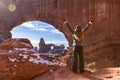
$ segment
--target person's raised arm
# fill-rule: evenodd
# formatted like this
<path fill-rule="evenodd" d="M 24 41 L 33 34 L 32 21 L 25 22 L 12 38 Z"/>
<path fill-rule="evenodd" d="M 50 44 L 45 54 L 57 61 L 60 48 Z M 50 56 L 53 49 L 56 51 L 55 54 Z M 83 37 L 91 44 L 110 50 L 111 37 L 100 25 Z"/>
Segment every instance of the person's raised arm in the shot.
<path fill-rule="evenodd" d="M 73 31 L 68 23 L 68 21 L 64 21 L 65 26 L 67 27 L 72 34 L 74 34 L 74 29 Z"/>
<path fill-rule="evenodd" d="M 91 26 L 93 24 L 94 20 L 90 20 L 86 26 L 82 29 L 82 32 L 86 32 L 90 25 Z"/>

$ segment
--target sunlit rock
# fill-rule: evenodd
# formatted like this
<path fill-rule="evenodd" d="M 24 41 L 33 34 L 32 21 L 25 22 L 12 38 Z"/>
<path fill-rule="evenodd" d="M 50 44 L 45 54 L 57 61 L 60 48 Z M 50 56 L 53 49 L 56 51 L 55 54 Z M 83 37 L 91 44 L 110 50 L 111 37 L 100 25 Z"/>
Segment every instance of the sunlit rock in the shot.
<path fill-rule="evenodd" d="M 16 26 L 22 23 L 27 21 L 38 20 L 46 22 L 52 25 L 57 29 L 62 32 L 63 32 L 68 41 L 71 47 L 72 43 L 72 36 L 70 32 L 68 30 L 63 23 L 62 17 L 67 19 L 69 23 L 71 28 L 74 29 L 77 24 L 81 24 L 83 26 L 82 27 L 86 25 L 92 16 L 93 17 L 95 18 L 95 22 L 88 30 L 85 34 L 84 36 L 83 43 L 84 48 L 85 60 L 86 61 L 89 63 L 95 63 L 98 67 L 102 68 L 106 67 L 115 66 L 119 65 L 120 57 L 120 31 L 120 0 L 14 0 L 17 6 L 16 11 L 12 12 L 9 12 L 5 5 L 8 5 L 10 1 L 6 0 L 1 0 L 1 3 L 4 3 L 4 7 L 3 5 L 1 5 L 0 14 L 0 43 L 11 37 L 11 35 L 10 31 Z M 5 46 L 4 48 L 0 48 L 5 50 Z M 6 48 L 10 48 L 8 47 L 6 47 Z"/>
<path fill-rule="evenodd" d="M 22 38 L 10 39 L 10 38 L 6 40 L 0 44 L 0 48 L 3 49 L 9 50 L 12 49 L 10 50 L 17 48 L 25 48 L 32 49 L 33 47 L 31 43 L 28 39 Z"/>
<path fill-rule="evenodd" d="M 33 49 L 23 48 L 16 48 L 13 50 L 1 50 L 0 48 L 0 68 L 1 66 L 0 71 L 0 80 L 29 80 L 34 77 L 38 75 L 42 74 L 46 72 L 49 72 L 49 70 L 55 70 L 59 67 L 53 63 L 40 57 L 40 54 L 35 52 Z"/>

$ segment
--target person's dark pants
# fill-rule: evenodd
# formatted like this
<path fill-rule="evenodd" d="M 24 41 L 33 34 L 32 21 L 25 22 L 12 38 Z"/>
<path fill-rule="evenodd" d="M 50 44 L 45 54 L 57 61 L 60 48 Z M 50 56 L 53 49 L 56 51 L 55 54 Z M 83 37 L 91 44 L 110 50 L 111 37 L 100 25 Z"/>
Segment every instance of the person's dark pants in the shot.
<path fill-rule="evenodd" d="M 82 73 L 84 72 L 84 61 L 83 50 L 83 46 L 78 45 L 80 46 L 76 45 L 74 45 L 73 48 L 73 61 L 72 70 L 73 72 L 77 72 L 77 69 L 79 69 L 79 72 Z"/>

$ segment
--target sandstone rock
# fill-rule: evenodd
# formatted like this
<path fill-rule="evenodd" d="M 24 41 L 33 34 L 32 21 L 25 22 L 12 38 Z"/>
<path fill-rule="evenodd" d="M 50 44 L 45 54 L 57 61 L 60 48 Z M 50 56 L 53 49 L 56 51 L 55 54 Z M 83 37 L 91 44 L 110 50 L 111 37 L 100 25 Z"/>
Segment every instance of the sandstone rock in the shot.
<path fill-rule="evenodd" d="M 0 43 L 5 41 L 7 39 L 12 37 L 12 34 L 8 31 L 3 31 L 0 27 Z M 0 24 L 1 24 L 1 23 L 0 22 Z"/>
<path fill-rule="evenodd" d="M 58 54 L 49 54 L 45 53 L 47 54 L 41 53 L 40 54 L 40 55 L 43 59 L 51 61 L 58 65 L 63 67 L 64 65 L 64 67 L 67 66 L 71 66 L 72 63 L 68 61 L 70 60 L 67 60 L 71 58 L 69 58 L 70 56 L 70 55 L 69 51 L 65 50 L 67 51 L 64 51 Z"/>
<path fill-rule="evenodd" d="M 39 51 L 37 52 L 42 53 L 48 53 L 46 52 L 50 50 L 52 45 L 47 45 L 44 40 L 45 39 L 41 38 L 39 44 Z"/>
<path fill-rule="evenodd" d="M 1 66 L 0 71 L 0 80 L 29 80 L 34 77 L 38 75 L 42 74 L 49 71 L 50 70 L 54 70 L 58 68 L 58 67 L 54 65 L 55 64 L 51 62 L 46 60 L 42 59 L 39 54 L 35 52 L 31 49 L 17 49 L 15 50 L 0 50 L 0 68 Z"/>
<path fill-rule="evenodd" d="M 106 35 L 116 35 L 118 38 L 120 33 L 119 34 L 120 27 L 119 29 L 120 22 L 119 24 L 120 18 L 119 14 L 120 4 L 119 6 L 120 2 L 119 0 L 110 1 L 110 0 L 103 1 L 105 0 L 99 1 L 94 1 L 90 0 L 83 1 L 85 0 L 79 0 L 71 1 L 73 0 L 59 1 L 48 0 L 46 1 L 42 0 L 38 1 L 38 0 L 31 1 L 27 0 L 23 1 L 19 0 L 14 1 L 17 7 L 16 11 L 12 12 L 11 12 L 3 5 L 2 4 L 2 9 L 0 10 L 1 14 L 1 18 L 0 23 L 1 24 L 0 29 L 3 32 L 1 33 L 0 34 L 5 37 L 6 37 L 5 39 L 9 37 L 11 37 L 7 35 L 11 33 L 9 32 L 16 26 L 22 23 L 27 21 L 38 20 L 46 22 L 53 25 L 54 27 L 64 33 L 65 36 L 69 42 L 70 45 L 72 45 L 72 37 L 70 33 L 64 25 L 62 19 L 62 18 L 66 18 L 69 22 L 71 26 L 72 29 L 74 29 L 76 24 L 81 24 L 82 26 L 86 25 L 90 18 L 93 17 L 95 18 L 95 23 L 93 26 L 95 27 L 91 27 L 85 37 L 85 43 L 88 44 L 89 42 L 93 42 L 97 40 Z M 4 3 L 6 5 L 10 4 L 9 3 L 8 1 L 4 0 L 1 2 Z M 34 7 L 29 7 L 32 6 Z M 7 20 L 10 19 L 12 20 Z M 3 34 L 5 33 L 6 35 Z M 36 9 L 37 7 L 37 11 Z M 24 7 L 21 7 L 22 6 Z M 96 35 L 97 34 L 99 35 Z"/>
<path fill-rule="evenodd" d="M 51 72 L 48 72 L 36 77 L 33 79 L 31 80 L 119 80 L 120 78 L 120 73 L 119 75 L 120 71 L 120 68 L 108 68 L 96 71 L 97 72 L 90 73 L 92 72 L 87 72 L 86 70 L 86 72 L 82 74 L 76 73 L 74 73 L 70 70 L 66 68 L 60 68 L 60 69 L 54 72 L 55 71 Z"/>
<path fill-rule="evenodd" d="M 58 54 L 66 49 L 63 49 L 66 47 L 63 45 L 57 46 L 59 45 L 50 44 L 46 44 L 43 38 L 41 38 L 39 44 L 39 51 L 37 52 L 42 53 L 49 53 Z"/>
<path fill-rule="evenodd" d="M 0 44 L 0 49 L 6 49 L 7 50 L 17 48 L 25 48 L 32 49 L 33 47 L 31 43 L 28 39 L 22 38 L 18 38 L 20 39 L 8 39 Z"/>
<path fill-rule="evenodd" d="M 12 12 L 9 11 L 4 5 L 8 6 L 7 5 L 9 4 L 9 1 L 5 0 L 2 0 L 3 5 L 1 5 L 0 13 L 1 11 L 0 18 L 0 42 L 5 40 L 6 39 L 11 37 L 11 35 L 10 31 L 16 26 L 22 23 L 27 21 L 38 20 L 46 22 L 52 25 L 57 29 L 62 32 L 63 32 L 68 41 L 71 46 L 72 44 L 72 37 L 70 33 L 63 23 L 62 18 L 66 18 L 66 21 L 67 19 L 69 23 L 71 28 L 74 29 L 75 27 L 75 25 L 80 24 L 83 26 L 87 23 L 91 17 L 94 17 L 95 18 L 95 22 L 92 27 L 91 26 L 85 35 L 83 42 L 85 48 L 84 50 L 87 56 L 87 60 L 89 60 L 93 62 L 101 60 L 103 60 L 103 61 L 97 63 L 98 66 L 105 60 L 105 61 L 107 64 L 111 62 L 111 58 L 113 60 L 112 63 L 114 65 L 120 64 L 119 63 L 119 55 L 117 58 L 117 54 L 118 56 L 120 52 L 120 26 L 119 28 L 120 22 L 120 0 L 75 0 L 14 0 L 14 4 L 15 3 L 17 7 L 16 11 Z M 106 45 L 106 43 L 101 45 L 101 42 L 107 41 L 108 37 L 109 38 L 111 39 L 111 43 L 108 44 L 110 45 Z M 105 59 L 104 55 L 105 54 L 106 56 L 110 56 L 109 59 Z M 103 58 L 98 58 L 99 56 L 97 53 L 98 53 L 103 56 L 101 56 Z M 92 50 L 89 52 L 90 48 Z M 111 66 L 111 63 L 110 65 L 108 66 Z M 100 67 L 103 68 L 103 66 Z M 97 57 L 93 57 L 94 56 L 95 56 Z M 93 58 L 91 59 L 92 56 Z"/>

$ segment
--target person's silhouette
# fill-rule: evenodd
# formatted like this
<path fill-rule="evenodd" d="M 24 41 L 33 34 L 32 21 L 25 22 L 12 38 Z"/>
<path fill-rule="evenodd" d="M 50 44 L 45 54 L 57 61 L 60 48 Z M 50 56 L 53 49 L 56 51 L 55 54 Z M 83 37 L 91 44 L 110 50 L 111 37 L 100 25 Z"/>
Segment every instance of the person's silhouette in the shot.
<path fill-rule="evenodd" d="M 72 30 L 70 26 L 71 25 L 69 25 L 67 20 L 65 20 L 64 23 L 65 25 L 69 30 L 72 34 L 73 36 L 73 47 L 72 48 L 73 52 L 72 50 L 73 55 L 73 59 L 71 60 L 73 60 L 72 69 L 73 72 L 77 72 L 78 68 L 81 74 L 82 73 L 84 72 L 84 63 L 83 50 L 83 46 L 81 45 L 83 34 L 86 32 L 90 25 L 93 25 L 91 24 L 95 21 L 94 20 L 90 20 L 88 24 L 82 29 L 83 28 L 79 25 L 76 26 L 75 30 Z"/>

